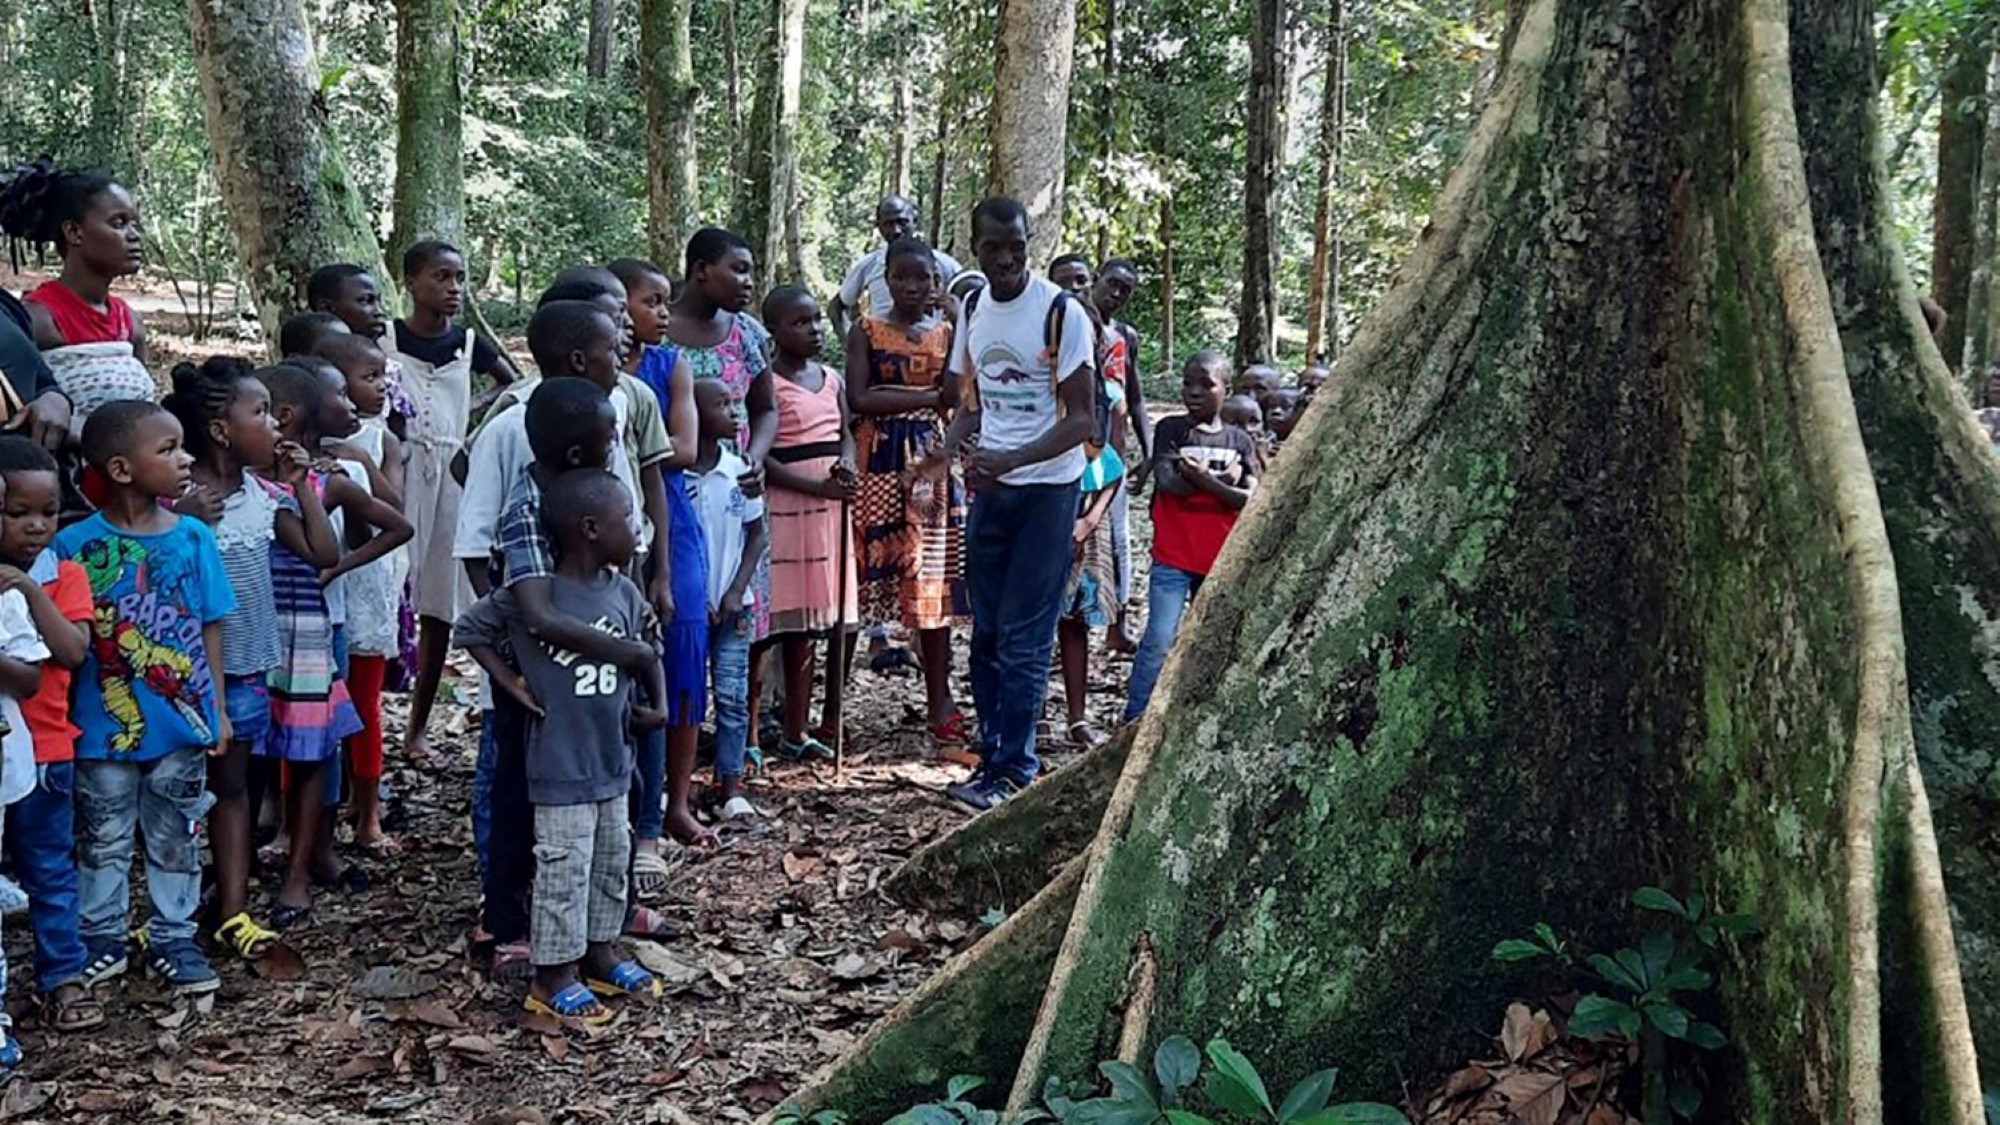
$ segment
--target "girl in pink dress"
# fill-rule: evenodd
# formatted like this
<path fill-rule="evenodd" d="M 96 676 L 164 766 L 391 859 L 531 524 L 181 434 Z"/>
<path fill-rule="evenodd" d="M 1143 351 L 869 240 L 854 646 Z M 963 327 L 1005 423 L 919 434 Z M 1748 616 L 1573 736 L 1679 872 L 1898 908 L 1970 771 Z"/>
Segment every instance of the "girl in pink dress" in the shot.
<path fill-rule="evenodd" d="M 824 342 L 820 309 L 810 294 L 798 286 L 780 286 L 767 296 L 762 313 L 775 342 L 773 387 L 779 421 L 776 441 L 765 463 L 771 563 L 771 637 L 779 643 L 785 677 L 782 754 L 797 759 L 832 757 L 831 750 L 806 730 L 817 640 L 828 636 L 851 648 L 852 630 L 858 619 L 852 542 L 844 531 L 851 526 L 851 504 L 860 486 L 842 381 L 815 360 Z M 828 672 L 822 729 L 837 730 L 841 719 L 842 676 Z"/>

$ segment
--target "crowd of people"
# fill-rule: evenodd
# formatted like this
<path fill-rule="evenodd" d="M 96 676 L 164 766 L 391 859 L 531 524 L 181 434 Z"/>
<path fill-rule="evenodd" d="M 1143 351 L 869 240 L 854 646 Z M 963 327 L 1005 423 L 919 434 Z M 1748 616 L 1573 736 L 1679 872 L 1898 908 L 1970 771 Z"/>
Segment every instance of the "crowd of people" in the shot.
<path fill-rule="evenodd" d="M 778 285 L 751 316 L 756 263 L 742 238 L 712 227 L 691 237 L 678 276 L 636 258 L 562 270 L 541 294 L 525 330 L 532 372 L 462 322 L 467 262 L 454 246 L 425 240 L 400 258 L 405 315 L 391 316 L 381 280 L 356 263 L 317 269 L 268 366 L 220 356 L 173 368 L 171 391 L 158 396 L 142 318 L 111 289 L 142 266 L 139 214 L 130 193 L 112 181 L 43 163 L 19 170 L 0 192 L 0 233 L 55 255 L 61 272 L 19 300 L 0 300 L 0 797 L 14 882 L 0 882 L 0 910 L 27 910 L 44 1028 L 83 1032 L 107 1019 L 100 988 L 140 964 L 182 996 L 215 991 L 214 955 L 254 960 L 311 916 L 314 889 L 357 877 L 335 849 L 339 821 L 357 853 L 395 854 L 384 820 L 384 691 L 412 691 L 403 749 L 420 763 L 448 651 L 462 648 L 483 671 L 480 736 L 470 804 L 483 888 L 475 941 L 497 979 L 524 981 L 526 1009 L 588 1024 L 661 985 L 619 950 L 621 935 L 664 936 L 668 923 L 644 904 L 669 892 L 667 850 L 712 846 L 717 824 L 761 817 L 744 778 L 760 764 L 760 707 L 775 697 L 773 753 L 801 762 L 832 758 L 841 739 L 845 672 L 866 629 L 871 666 L 920 670 L 930 737 L 972 767 L 950 799 L 987 810 L 1035 782 L 1048 673 L 1059 645 L 1070 744 L 1104 741 L 1083 707 L 1092 634 L 1134 654 L 1126 719 L 1145 711 L 1182 615 L 1325 371 L 1311 368 L 1288 388 L 1275 371 L 1199 351 L 1181 369 L 1179 408 L 1152 417 L 1139 380 L 1141 339 L 1120 316 L 1140 280 L 1130 262 L 1063 256 L 1033 271 L 1028 216 L 1018 202 L 988 198 L 972 213 L 972 269 L 913 237 L 915 208 L 892 196 L 875 216 L 884 244 L 855 264 L 829 307 L 837 348 L 813 293 Z M 1144 635 L 1132 637 L 1131 502 L 1150 486 L 1153 535 Z M 971 717 L 953 696 L 951 632 L 970 624 Z M 701 728 L 713 726 L 713 787 L 698 808 L 695 779 Z M 147 906 L 134 929 L 128 899 L 135 846 L 142 850 Z M 255 909 L 250 876 L 260 866 L 280 873 L 276 895 Z M 0 1071 L 21 1066 L 19 1041 L 0 1023 Z"/>

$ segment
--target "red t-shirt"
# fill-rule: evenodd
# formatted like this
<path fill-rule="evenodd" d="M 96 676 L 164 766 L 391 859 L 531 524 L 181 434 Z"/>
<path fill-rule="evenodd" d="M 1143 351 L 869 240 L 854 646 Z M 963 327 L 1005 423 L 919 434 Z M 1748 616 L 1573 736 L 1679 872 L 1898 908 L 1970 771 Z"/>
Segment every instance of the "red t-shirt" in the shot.
<path fill-rule="evenodd" d="M 21 703 L 21 711 L 32 732 L 36 764 L 67 762 L 74 760 L 79 731 L 69 720 L 69 694 L 72 672 L 51 660 L 43 663 L 39 692 Z M 90 584 L 84 569 L 72 560 L 58 561 L 57 577 L 42 586 L 65 621 L 86 625 L 92 620 L 94 609 Z"/>
<path fill-rule="evenodd" d="M 1156 561 L 1196 575 L 1207 575 L 1240 513 L 1204 491 L 1181 497 L 1156 488 L 1152 506 L 1154 533 L 1152 555 Z M 1253 439 L 1238 427 L 1223 425 L 1214 430 L 1199 430 L 1183 415 L 1161 420 L 1154 430 L 1154 455 L 1157 462 L 1179 461 L 1186 452 L 1204 460 L 1211 474 L 1225 483 L 1238 486 L 1255 475 L 1258 455 Z"/>

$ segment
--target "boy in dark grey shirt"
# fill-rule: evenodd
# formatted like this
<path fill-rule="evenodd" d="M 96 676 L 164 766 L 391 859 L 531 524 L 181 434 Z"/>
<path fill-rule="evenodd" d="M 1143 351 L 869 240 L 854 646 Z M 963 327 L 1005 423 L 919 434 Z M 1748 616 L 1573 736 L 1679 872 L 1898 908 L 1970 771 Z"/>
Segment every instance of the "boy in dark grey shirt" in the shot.
<path fill-rule="evenodd" d="M 530 634 L 509 591 L 502 590 L 477 603 L 456 622 L 454 642 L 471 653 L 499 689 L 512 695 L 532 716 L 527 734 L 527 782 L 535 817 L 535 857 L 531 943 L 534 974 L 525 1009 L 595 1024 L 611 1017 L 596 997 L 660 993 L 659 982 L 636 963 L 620 958 L 615 943 L 626 917 L 626 871 L 630 858 L 628 794 L 635 760 L 631 738 L 633 673 L 613 663 L 598 663 L 567 650 L 553 650 Z M 632 582 L 613 567 L 629 566 L 634 545 L 629 494 L 615 476 L 601 469 L 578 469 L 553 479 L 543 499 L 542 517 L 557 560 L 549 589 L 554 612 L 620 639 L 638 639 L 647 631 L 646 602 Z M 644 672 L 663 698 L 662 670 L 656 659 Z"/>

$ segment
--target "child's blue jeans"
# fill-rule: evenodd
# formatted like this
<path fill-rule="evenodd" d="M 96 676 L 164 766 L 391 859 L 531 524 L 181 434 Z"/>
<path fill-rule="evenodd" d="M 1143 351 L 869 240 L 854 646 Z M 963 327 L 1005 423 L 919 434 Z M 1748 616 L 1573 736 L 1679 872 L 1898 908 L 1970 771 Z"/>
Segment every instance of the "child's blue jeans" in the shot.
<path fill-rule="evenodd" d="M 36 789 L 6 810 L 4 836 L 21 885 L 29 896 L 38 989 L 44 994 L 81 976 L 87 957 L 78 929 L 78 873 L 75 856 L 74 817 L 76 770 L 72 762 L 58 762 L 39 765 Z"/>
<path fill-rule="evenodd" d="M 193 939 L 200 894 L 199 830 L 214 800 L 205 787 L 207 756 L 201 748 L 186 748 L 146 762 L 87 760 L 76 762 L 79 898 L 79 931 L 87 946 L 121 945 L 126 941 L 135 828 L 143 831 L 146 860 L 146 884 L 152 908 L 146 931 L 154 943 Z"/>
<path fill-rule="evenodd" d="M 717 778 L 741 778 L 744 773 L 748 736 L 748 679 L 751 644 L 749 622 L 746 614 L 738 611 L 711 628 L 709 642 L 711 690 L 715 716 L 715 774 Z"/>
<path fill-rule="evenodd" d="M 1205 577 L 1155 561 L 1150 572 L 1146 631 L 1135 656 L 1129 683 L 1129 693 L 1124 718 L 1128 722 L 1137 718 L 1146 710 L 1187 606 L 1203 585 Z"/>
<path fill-rule="evenodd" d="M 490 854 L 493 779 L 497 765 L 497 744 L 495 734 L 494 712 L 490 709 L 482 712 L 474 775 L 471 784 L 471 816 L 477 861 L 482 878 L 488 869 Z"/>
<path fill-rule="evenodd" d="M 1035 735 L 1046 694 L 1057 623 L 1071 560 L 1068 546 L 1078 510 L 1079 483 L 1066 484 L 1001 486 L 977 493 L 972 502 L 966 525 L 966 585 L 973 621 L 969 666 L 974 701 L 980 723 L 982 770 L 1025 786 L 1039 774 Z"/>
<path fill-rule="evenodd" d="M 635 767 L 629 802 L 629 827 L 638 840 L 657 841 L 663 832 L 667 749 L 667 731 L 663 729 L 642 731 L 636 740 Z"/>

